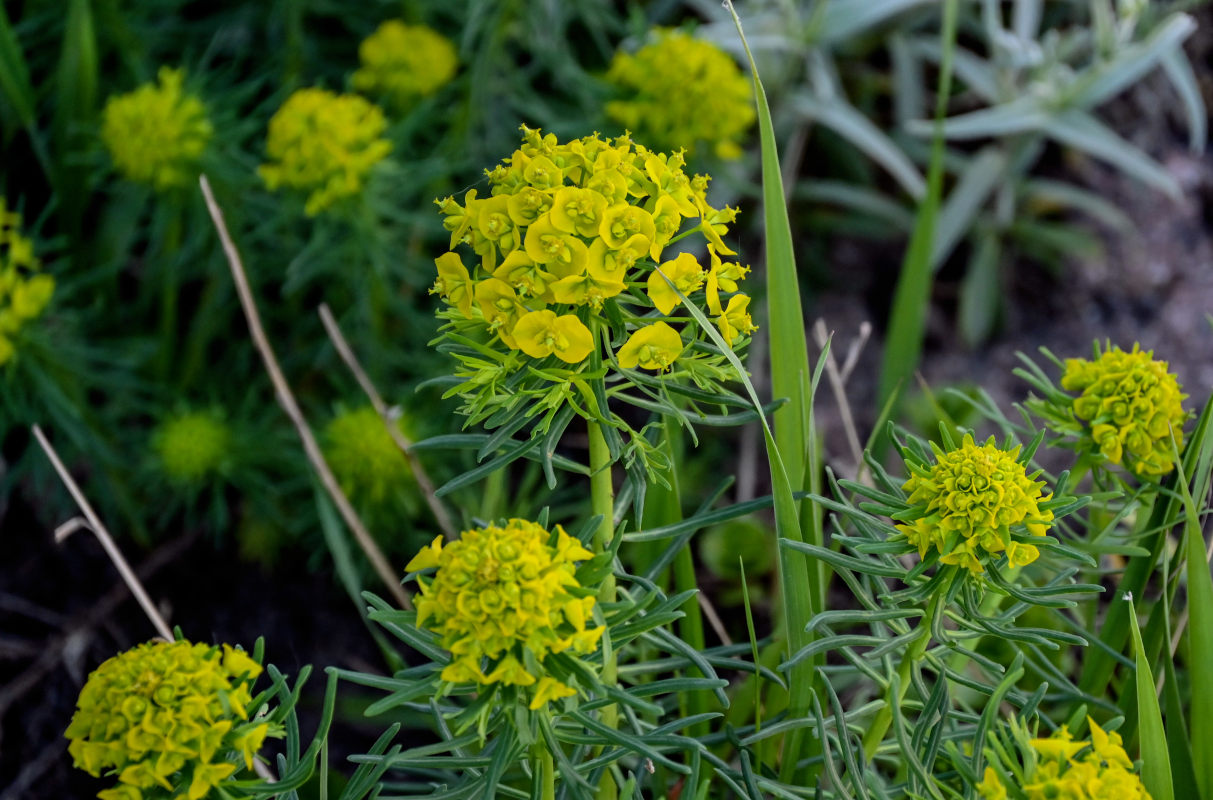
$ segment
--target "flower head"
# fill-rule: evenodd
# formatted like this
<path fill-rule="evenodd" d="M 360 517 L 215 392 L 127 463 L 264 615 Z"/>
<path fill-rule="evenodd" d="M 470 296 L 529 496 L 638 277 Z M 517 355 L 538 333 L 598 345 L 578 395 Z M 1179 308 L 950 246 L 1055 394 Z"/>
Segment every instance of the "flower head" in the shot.
<path fill-rule="evenodd" d="M 409 464 L 376 410 L 368 405 L 352 410 L 343 411 L 333 418 L 325 428 L 322 435 L 324 455 L 345 492 L 355 499 L 375 505 L 381 504 L 394 492 L 405 486 L 413 486 L 414 480 Z M 400 420 L 395 424 L 403 431 L 405 427 L 404 421 Z"/>
<path fill-rule="evenodd" d="M 360 44 L 359 55 L 361 66 L 353 75 L 352 81 L 354 89 L 374 95 L 384 95 L 403 107 L 419 98 L 432 94 L 452 79 L 458 64 L 454 45 L 450 40 L 425 25 L 407 25 L 398 20 L 390 20 L 381 24 L 378 29 Z"/>
<path fill-rule="evenodd" d="M 361 97 L 347 94 L 339 95 L 320 88 L 306 88 L 294 92 L 270 120 L 266 149 L 269 162 L 259 167 L 258 172 L 271 190 L 284 186 L 308 193 L 304 212 L 311 217 L 329 208 L 340 200 L 360 194 L 371 169 L 391 152 L 391 143 L 381 136 L 387 126 L 382 111 Z"/>
<path fill-rule="evenodd" d="M 405 567 L 410 571 L 438 568 L 430 578 L 418 578 L 421 594 L 416 600 L 417 624 L 436 632 L 453 657 L 441 677 L 454 683 L 501 684 L 526 688 L 532 709 L 543 707 L 550 700 L 575 694 L 575 690 L 548 674 L 543 661 L 549 655 L 568 651 L 585 655 L 596 650 L 604 628 L 589 626 L 596 599 L 578 584 L 574 564 L 593 555 L 558 525 L 552 533 L 532 522 L 513 518 L 504 527 L 492 526 L 465 531 L 458 540 L 445 543 L 439 536 Z"/>
<path fill-rule="evenodd" d="M 15 339 L 21 330 L 31 321 L 41 315 L 53 295 L 55 283 L 53 277 L 42 272 L 41 262 L 34 254 L 33 243 L 20 233 L 21 215 L 8 209 L 6 199 L 0 195 L 0 367 L 16 355 Z"/>
<path fill-rule="evenodd" d="M 977 788 L 979 796 L 988 800 L 1003 800 L 1009 796 L 1008 782 L 1014 779 L 1021 795 L 1031 800 L 1062 798 L 1069 800 L 1149 800 L 1150 796 L 1133 768 L 1133 763 L 1124 750 L 1120 734 L 1105 731 L 1088 716 L 1091 733 L 1090 741 L 1075 741 L 1065 725 L 1046 738 L 1030 738 L 1022 724 L 1012 719 L 1009 732 L 1023 762 L 1021 767 L 1012 748 L 986 749 L 990 761 Z"/>
<path fill-rule="evenodd" d="M 1039 473 L 1027 474 L 1026 466 L 1019 461 L 1019 448 L 1001 450 L 992 438 L 983 445 L 976 445 L 971 435 L 966 435 L 960 447 L 945 452 L 932 444 L 937 459 L 934 465 L 907 463 L 912 474 L 904 486 L 911 508 L 920 509 L 919 515 L 896 525 L 897 530 L 925 557 L 933 547 L 938 552 L 942 563 L 964 566 L 974 575 L 984 571 L 983 562 L 1005 550 L 1010 566 L 1021 566 L 1035 561 L 1039 554 L 1036 546 L 1020 540 L 1025 536 L 1044 536 L 1053 519 L 1053 511 L 1041 508 L 1053 495 L 1041 496 L 1044 483 L 1033 480 Z"/>
<path fill-rule="evenodd" d="M 625 137 L 607 141 L 596 135 L 561 144 L 554 137 L 523 127 L 523 146 L 488 174 L 492 195 L 483 199 L 470 190 L 461 204 L 452 197 L 437 201 L 451 235 L 451 246 L 468 245 L 479 260 L 469 268 L 453 250 L 435 259 L 439 276 L 431 291 L 444 299 L 458 330 L 475 330 L 535 359 L 555 355 L 572 366 L 584 362 L 595 348 L 591 322 L 605 323 L 604 307 L 627 308 L 634 321 L 616 333 L 624 334 L 652 327 L 637 316 L 656 311 L 664 328 L 678 338 L 677 325 L 696 334 L 688 316 L 676 316 L 682 293 L 718 316 L 731 341 L 755 329 L 744 310 L 747 299 L 738 288 L 749 268 L 723 262 L 720 255 L 731 253 L 721 240 L 737 212 L 712 208 L 706 200 L 706 176 L 687 177 L 681 153 L 655 153 Z M 691 252 L 671 253 L 664 262 L 661 255 L 674 237 L 700 233 L 713 261 L 710 274 Z M 642 359 L 640 367 L 665 370 L 655 359 Z M 721 291 L 731 293 L 728 313 L 721 306 Z M 560 348 L 561 336 L 573 344 Z M 673 347 L 669 332 L 662 341 Z"/>
<path fill-rule="evenodd" d="M 1097 452 L 1113 464 L 1122 463 L 1138 476 L 1155 477 L 1167 474 L 1174 468 L 1171 438 L 1173 432 L 1178 446 L 1182 448 L 1184 423 L 1187 414 L 1183 407 L 1184 396 L 1175 375 L 1168 372 L 1168 362 L 1153 360 L 1152 351 L 1142 351 L 1136 343 L 1130 353 L 1115 347 L 1108 348 L 1093 361 L 1082 359 L 1067 359 L 1065 372 L 1060 382 L 1063 389 L 1080 394 L 1073 399 L 1073 416 L 1084 423 L 1083 440 L 1091 450 Z"/>
<path fill-rule="evenodd" d="M 158 460 L 165 474 L 173 480 L 185 484 L 197 484 L 209 476 L 221 471 L 230 454 L 232 445 L 231 430 L 224 422 L 210 412 L 191 412 L 165 419 L 158 427 L 153 435 L 152 445 Z"/>
<path fill-rule="evenodd" d="M 144 84 L 130 93 L 109 97 L 103 110 L 101 136 L 118 171 L 129 180 L 149 184 L 159 191 L 188 185 L 197 178 L 199 161 L 214 132 L 201 99 L 183 90 L 184 76 L 183 70 L 161 67 L 157 83 Z"/>
<path fill-rule="evenodd" d="M 720 158 L 738 158 L 741 152 L 738 142 L 755 120 L 751 82 L 741 72 L 732 58 L 713 44 L 697 39 L 682 31 L 658 28 L 653 32 L 652 41 L 633 54 L 617 52 L 606 75 L 607 81 L 618 87 L 620 99 L 606 104 L 607 114 L 635 133 L 638 139 L 659 148 L 692 150 L 699 144 L 707 144 Z"/>
<path fill-rule="evenodd" d="M 105 773 L 118 776 L 119 786 L 99 793 L 100 798 L 140 798 L 157 786 L 191 800 L 199 800 L 239 769 L 229 758 L 236 754 L 248 769 L 267 734 L 274 735 L 268 722 L 249 722 L 250 688 L 263 667 L 239 649 L 181 642 L 156 641 L 138 646 L 104 662 L 90 675 L 79 696 L 76 711 L 65 734 L 76 766 L 98 777 Z"/>

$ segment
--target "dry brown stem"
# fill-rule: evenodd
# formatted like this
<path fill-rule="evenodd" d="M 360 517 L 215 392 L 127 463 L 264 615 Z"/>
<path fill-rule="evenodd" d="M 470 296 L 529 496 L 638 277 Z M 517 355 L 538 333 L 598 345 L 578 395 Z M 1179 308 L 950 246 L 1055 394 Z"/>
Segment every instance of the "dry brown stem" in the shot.
<path fill-rule="evenodd" d="M 239 254 L 226 227 L 221 209 L 216 202 L 207 179 L 204 174 L 199 180 L 209 213 L 216 228 L 229 263 L 252 338 L 274 386 L 277 399 L 291 421 L 302 441 L 305 453 L 342 517 L 377 574 L 391 593 L 399 607 L 411 609 L 411 601 L 401 585 L 398 573 L 394 570 L 353 508 L 327 463 L 319 446 L 283 374 L 263 328 L 252 292 Z"/>

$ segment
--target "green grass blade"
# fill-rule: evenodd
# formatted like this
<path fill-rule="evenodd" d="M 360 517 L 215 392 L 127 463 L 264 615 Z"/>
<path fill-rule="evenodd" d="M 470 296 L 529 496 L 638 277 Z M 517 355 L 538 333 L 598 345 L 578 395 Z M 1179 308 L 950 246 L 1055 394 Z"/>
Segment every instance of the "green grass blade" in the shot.
<path fill-rule="evenodd" d="M 1142 780 L 1153 800 L 1174 800 L 1174 795 L 1170 760 L 1158 697 L 1156 693 L 1153 672 L 1147 658 L 1135 609 L 1131 609 L 1129 616 L 1136 660 L 1136 693 L 1139 717 L 1138 729 L 1142 761 Z M 1126 595 L 1125 600 L 1132 605 L 1132 595 Z"/>
<path fill-rule="evenodd" d="M 942 52 L 935 119 L 935 127 L 928 170 L 926 194 L 920 206 L 916 223 L 906 254 L 896 288 L 878 387 L 878 403 L 883 406 L 900 384 L 913 375 L 920 358 L 932 277 L 931 257 L 942 192 L 944 144 L 943 122 L 951 89 L 952 63 L 957 28 L 958 0 L 948 0 L 945 5 L 941 44 Z"/>
<path fill-rule="evenodd" d="M 1188 663 L 1196 671 L 1213 663 L 1213 581 L 1207 560 L 1198 507 L 1189 488 L 1182 461 L 1175 451 L 1178 486 L 1182 494 L 1186 534 L 1186 566 L 1189 624 L 1189 652 Z M 1190 709 L 1192 755 L 1201 796 L 1207 798 L 1213 795 L 1213 682 L 1198 679 L 1192 681 Z M 1208 490 L 1207 477 L 1200 475 L 1199 494 L 1203 499 Z M 1190 445 L 1208 445 L 1207 440 L 1203 440 Z"/>
<path fill-rule="evenodd" d="M 23 51 L 4 7 L 0 4 L 0 96 L 8 103 L 21 125 L 28 129 L 32 127 L 35 117 L 34 94 L 27 63 Z"/>
<path fill-rule="evenodd" d="M 792 238 L 771 115 L 759 74 L 738 16 L 730 0 L 725 0 L 748 58 L 753 83 L 761 141 L 765 235 L 767 252 L 767 289 L 771 376 L 774 397 L 788 397 L 789 403 L 774 413 L 775 435 L 763 420 L 764 433 L 773 484 L 777 536 L 799 542 L 821 544 L 821 527 L 815 523 L 815 508 L 807 505 L 803 522 L 792 492 L 811 485 L 812 435 L 812 389 L 804 322 Z M 818 562 L 805 560 L 782 547 L 778 557 L 785 639 L 790 653 L 798 652 L 813 640 L 805 626 L 815 610 L 824 604 L 824 572 Z M 795 717 L 807 716 L 812 706 L 815 664 L 811 660 L 797 667 L 790 675 L 789 713 Z M 698 321 L 731 359 L 749 390 L 756 408 L 762 408 L 738 360 L 701 311 L 687 303 Z M 785 742 L 783 777 L 788 778 L 800 758 L 804 730 L 798 728 Z"/>
<path fill-rule="evenodd" d="M 75 163 L 71 156 L 84 147 L 85 131 L 95 112 L 98 89 L 98 50 L 90 0 L 71 0 L 67 8 L 63 42 L 57 77 L 57 100 L 54 134 L 60 170 L 57 187 L 64 228 L 75 247 L 79 242 L 83 215 L 88 197 L 87 186 L 88 168 Z M 83 254 L 76 251 L 75 256 L 82 259 Z"/>

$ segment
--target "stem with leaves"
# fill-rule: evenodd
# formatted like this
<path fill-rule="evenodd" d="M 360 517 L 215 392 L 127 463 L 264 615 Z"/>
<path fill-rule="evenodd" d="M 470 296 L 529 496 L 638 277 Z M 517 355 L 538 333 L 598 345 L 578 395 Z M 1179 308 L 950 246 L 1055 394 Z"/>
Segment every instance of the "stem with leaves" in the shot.
<path fill-rule="evenodd" d="M 904 653 L 898 669 L 897 697 L 898 705 L 904 699 L 911 681 L 912 671 L 915 664 L 921 660 L 927 649 L 931 639 L 931 633 L 934 622 L 943 605 L 944 599 L 944 592 L 938 592 L 931 598 L 925 614 L 920 620 L 916 628 L 917 636 L 912 640 Z M 876 753 L 892 722 L 894 685 L 890 682 L 887 688 L 884 705 L 880 709 L 865 734 L 863 740 L 864 755 L 869 762 Z"/>

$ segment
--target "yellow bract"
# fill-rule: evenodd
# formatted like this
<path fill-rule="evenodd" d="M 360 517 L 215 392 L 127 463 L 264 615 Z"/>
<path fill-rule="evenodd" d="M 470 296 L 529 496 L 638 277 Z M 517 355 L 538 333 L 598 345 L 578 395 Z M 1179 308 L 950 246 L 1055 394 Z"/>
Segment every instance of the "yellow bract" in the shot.
<path fill-rule="evenodd" d="M 484 199 L 470 189 L 461 203 L 450 197 L 438 201 L 453 250 L 435 259 L 439 277 L 432 288 L 451 308 L 456 330 L 467 336 L 477 328 L 511 349 L 536 359 L 555 355 L 570 365 L 584 362 L 596 346 L 595 330 L 612 318 L 617 329 L 601 340 L 616 341 L 628 332 L 647 327 L 652 310 L 666 317 L 662 352 L 670 363 L 683 350 L 677 326 L 694 325 L 688 317 L 670 317 L 681 302 L 661 273 L 671 278 L 678 290 L 719 318 L 730 342 L 755 329 L 746 312 L 746 299 L 737 300 L 738 284 L 749 268 L 720 260 L 733 252 L 722 241 L 737 214 L 733 208 L 715 209 L 706 200 L 707 176 L 687 176 L 682 153 L 653 153 L 624 136 L 610 141 L 595 135 L 562 144 L 554 137 L 523 127 L 523 145 L 488 174 L 492 195 Z M 712 272 L 707 273 L 693 254 L 683 251 L 655 268 L 666 245 L 699 233 L 712 258 Z M 470 248 L 479 261 L 470 268 L 454 250 L 461 244 Z M 652 369 L 664 369 L 655 358 L 644 360 Z M 721 293 L 733 294 L 726 313 Z M 612 317 L 616 305 L 627 310 Z M 707 280 L 708 294 L 700 294 Z"/>
<path fill-rule="evenodd" d="M 553 354 L 565 362 L 575 364 L 584 360 L 593 348 L 593 337 L 590 330 L 573 314 L 558 316 L 551 310 L 543 309 L 530 312 L 520 318 L 514 328 L 513 333 L 519 348 L 532 358 L 544 358 Z"/>
<path fill-rule="evenodd" d="M 1073 402 L 1073 415 L 1087 423 L 1090 446 L 1113 464 L 1123 463 L 1141 477 L 1160 477 L 1174 469 L 1171 438 L 1173 430 L 1177 446 L 1183 448 L 1183 427 L 1187 414 L 1183 407 L 1184 396 L 1175 375 L 1168 373 L 1168 362 L 1153 360 L 1151 351 L 1142 352 L 1136 343 L 1130 353 L 1113 346 L 1093 361 L 1082 359 L 1067 359 L 1061 386 L 1065 389 L 1082 393 Z"/>
<path fill-rule="evenodd" d="M 1132 761 L 1124 750 L 1120 735 L 1115 732 L 1105 732 L 1093 719 L 1087 717 L 1091 732 L 1091 741 L 1074 741 L 1064 725 L 1050 737 L 1030 739 L 1030 749 L 1036 753 L 1034 758 L 1025 758 L 1022 771 L 1017 765 L 1012 765 L 1018 787 L 1029 800 L 1151 800 L 1138 774 L 1134 774 Z M 1004 779 L 993 766 L 988 766 L 977 788 L 979 795 L 986 800 L 1005 800 L 1009 795 Z"/>
<path fill-rule="evenodd" d="M 678 332 L 663 322 L 658 322 L 635 331 L 619 351 L 618 358 L 621 368 L 641 368 L 666 371 L 681 354 L 684 348 L 682 340 Z"/>
<path fill-rule="evenodd" d="M 311 217 L 329 208 L 340 200 L 360 194 L 373 167 L 391 152 L 391 142 L 381 137 L 386 127 L 383 113 L 365 99 L 355 95 L 338 95 L 324 89 L 306 88 L 294 92 L 270 120 L 266 149 L 269 162 L 259 167 L 258 172 L 271 190 L 284 186 L 309 193 L 304 212 Z"/>
<path fill-rule="evenodd" d="M 692 148 L 705 143 L 721 158 L 738 158 L 741 154 L 739 141 L 756 119 L 751 84 L 730 56 L 711 43 L 696 39 L 682 31 L 658 28 L 653 31 L 653 41 L 633 54 L 617 53 L 606 76 L 608 81 L 619 87 L 621 99 L 606 104 L 607 114 L 635 133 L 638 139 L 659 148 Z"/>
<path fill-rule="evenodd" d="M 550 654 L 568 651 L 588 655 L 596 650 L 604 628 L 588 626 L 595 603 L 594 596 L 580 591 L 574 564 L 593 555 L 557 525 L 553 535 L 533 522 L 512 518 L 504 527 L 492 526 L 465 531 L 458 540 L 446 544 L 439 536 L 406 566 L 408 572 L 437 568 L 431 579 L 419 578 L 421 593 L 416 600 L 417 624 L 439 633 L 453 660 L 442 672 L 443 680 L 458 683 L 500 684 L 533 688 L 530 707 L 537 710 L 553 699 L 575 695 L 575 690 L 547 674 L 542 661 Z"/>
<path fill-rule="evenodd" d="M 196 96 L 183 92 L 184 74 L 182 70 L 160 67 L 157 84 L 147 83 L 130 93 L 109 97 L 102 113 L 101 137 L 118 171 L 129 180 L 149 184 L 159 191 L 189 185 L 197 178 L 199 160 L 214 133 L 202 103 Z"/>
<path fill-rule="evenodd" d="M 353 75 L 352 84 L 356 90 L 377 95 L 385 95 L 398 105 L 406 105 L 421 97 L 432 94 L 452 79 L 458 65 L 455 48 L 451 41 L 429 27 L 422 25 L 407 25 L 398 20 L 390 20 L 381 24 L 378 29 L 360 44 L 359 51 L 361 66 Z"/>
<path fill-rule="evenodd" d="M 1012 566 L 1021 566 L 1035 561 L 1039 554 L 1036 546 L 1013 540 L 1011 528 L 1021 528 L 1032 536 L 1044 536 L 1053 521 L 1053 512 L 1039 507 L 1053 495 L 1042 496 L 1043 482 L 1035 482 L 1018 461 L 1019 447 L 1006 451 L 998 448 L 992 437 L 984 445 L 976 446 L 971 435 L 966 435 L 960 448 L 947 452 L 934 447 L 938 462 L 929 467 L 909 463 L 912 474 L 904 486 L 910 505 L 923 507 L 922 516 L 895 526 L 918 550 L 921 558 L 933 547 L 940 553 L 941 563 L 965 566 L 973 574 L 984 572 L 982 558 L 1005 551 Z"/>
<path fill-rule="evenodd" d="M 6 199 L 0 195 L 0 367 L 16 355 L 15 339 L 24 326 L 42 313 L 53 295 L 55 284 L 53 277 L 43 273 L 41 263 L 35 256 L 32 242 L 20 234 L 21 215 L 8 209 Z"/>
<path fill-rule="evenodd" d="M 80 694 L 76 711 L 65 734 L 75 765 L 98 777 L 104 772 L 118 773 L 119 786 L 98 793 L 99 798 L 142 798 L 143 792 L 158 786 L 173 792 L 188 787 L 183 795 L 193 800 L 207 796 L 211 789 L 236 772 L 237 765 L 226 760 L 228 753 L 238 753 L 248 768 L 270 729 L 268 723 L 245 723 L 249 715 L 250 687 L 263 668 L 244 653 L 229 646 L 218 647 L 179 641 L 145 643 L 108 660 L 90 675 Z"/>

